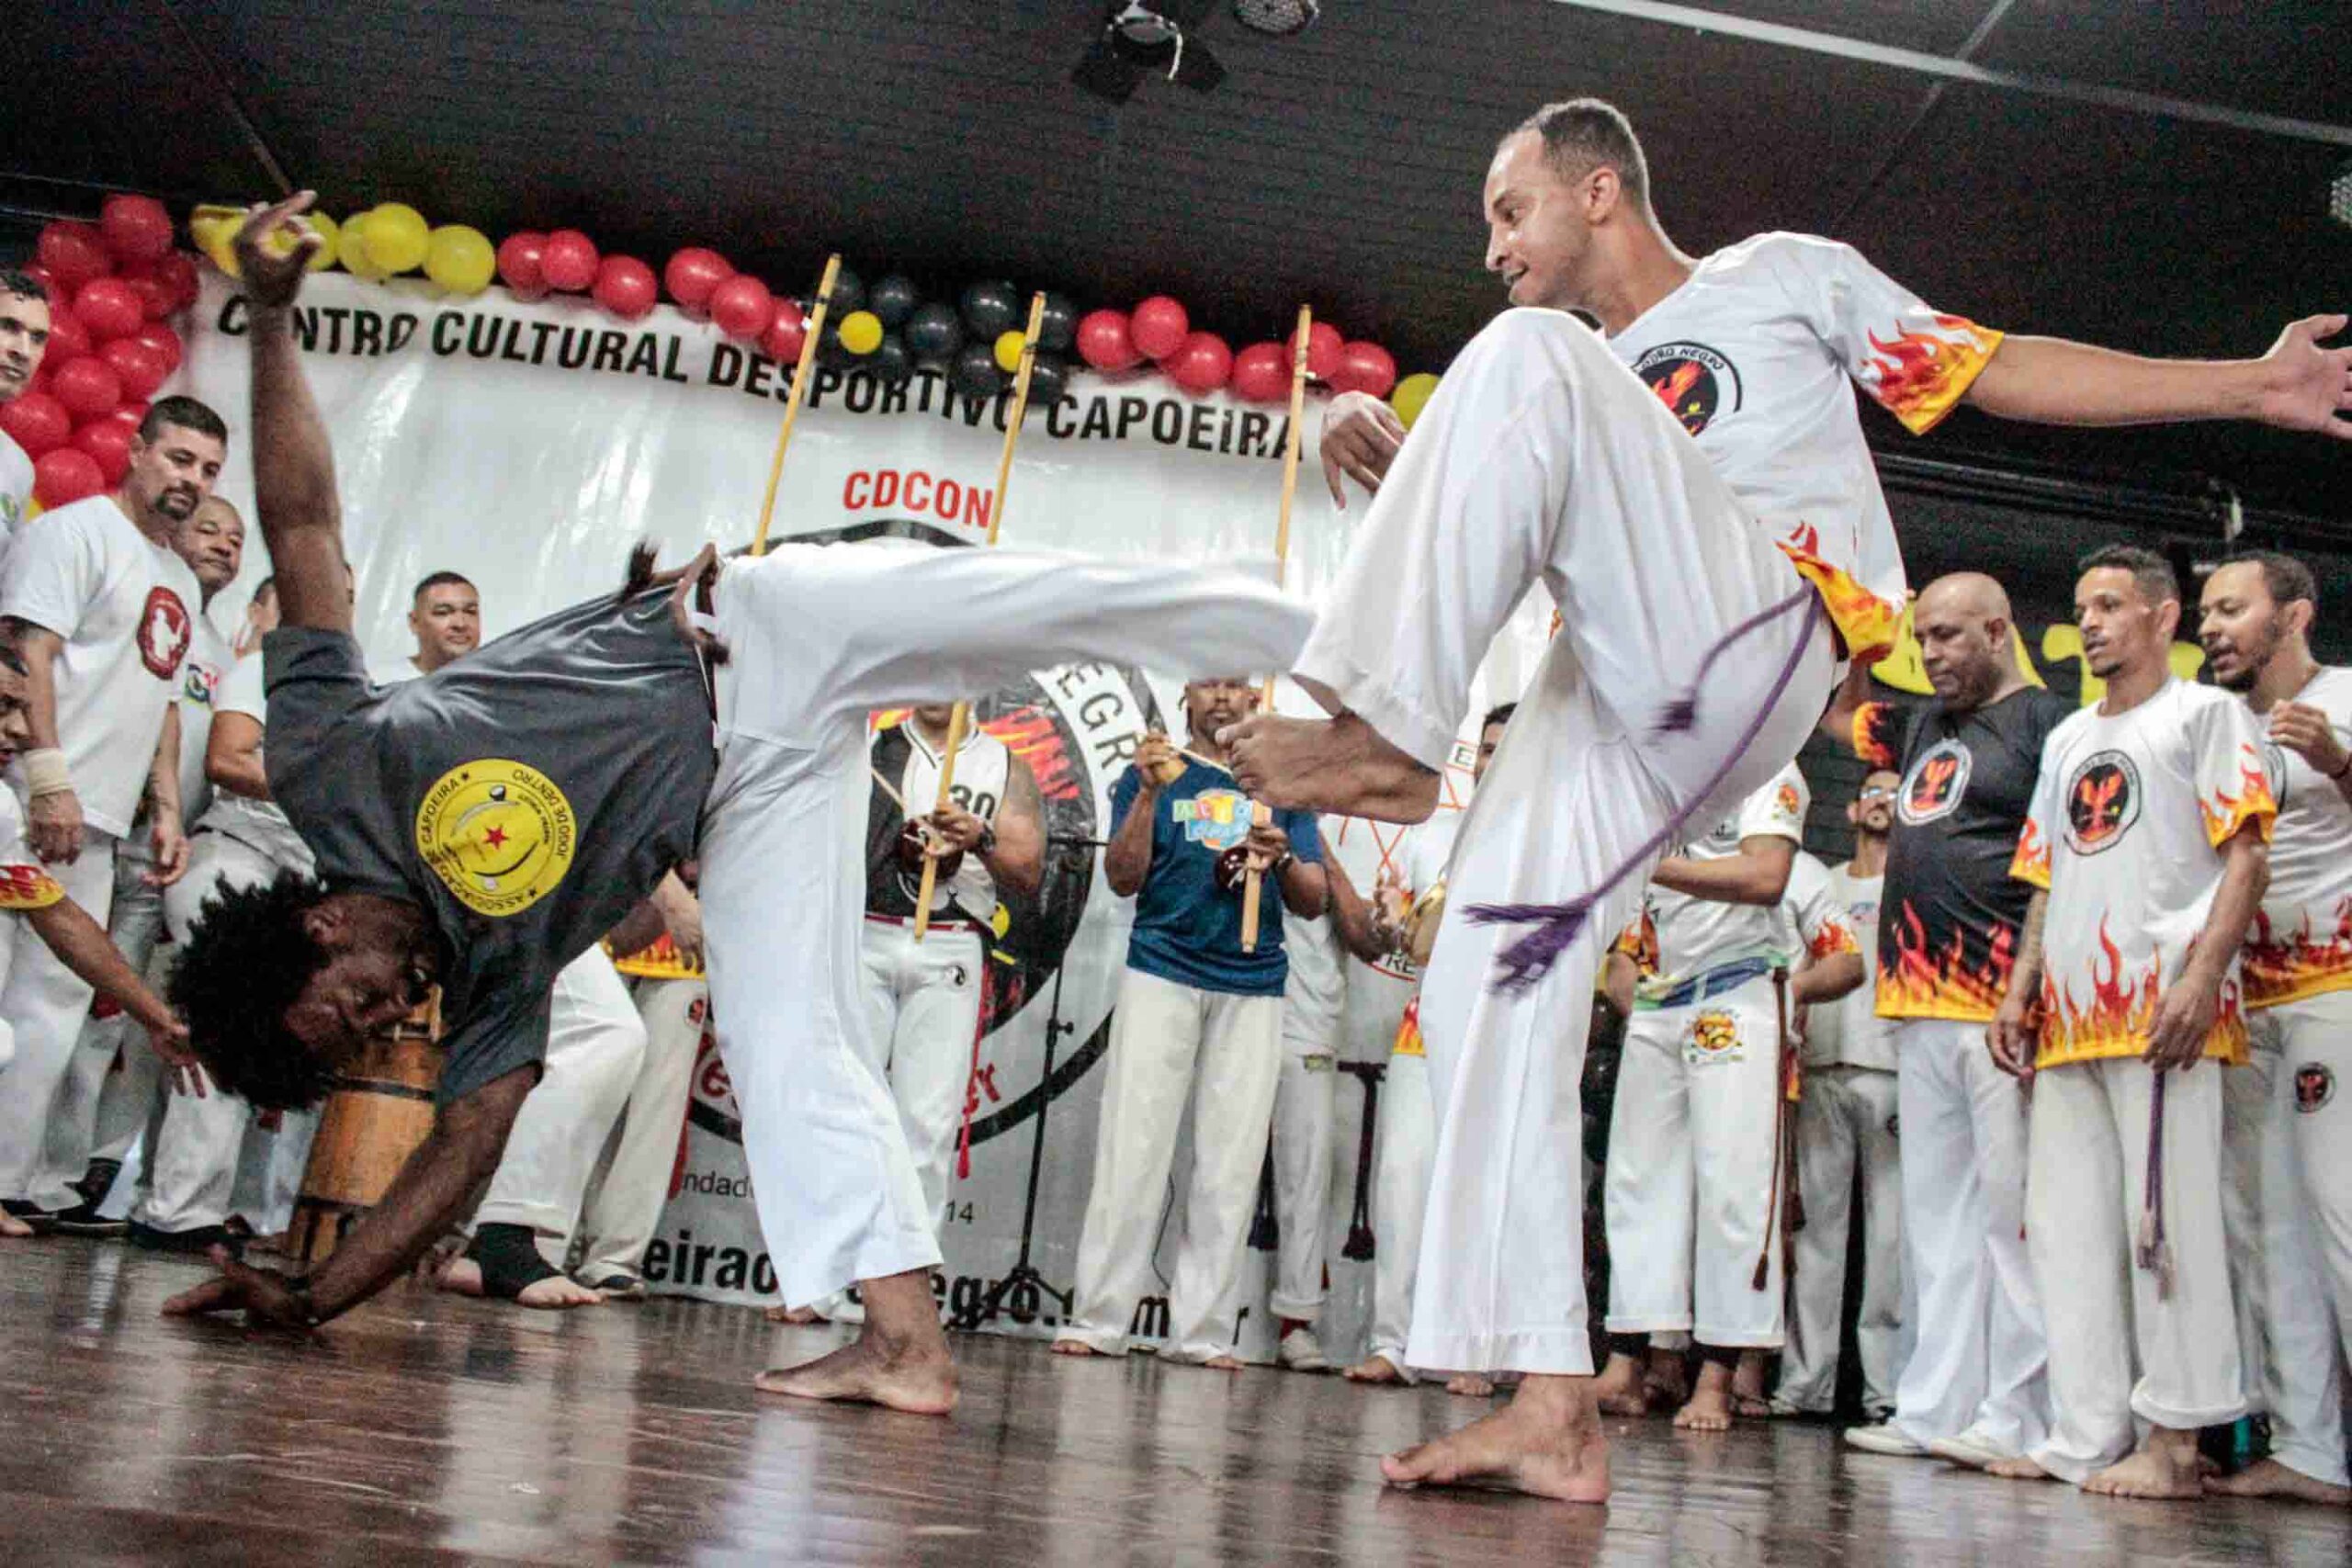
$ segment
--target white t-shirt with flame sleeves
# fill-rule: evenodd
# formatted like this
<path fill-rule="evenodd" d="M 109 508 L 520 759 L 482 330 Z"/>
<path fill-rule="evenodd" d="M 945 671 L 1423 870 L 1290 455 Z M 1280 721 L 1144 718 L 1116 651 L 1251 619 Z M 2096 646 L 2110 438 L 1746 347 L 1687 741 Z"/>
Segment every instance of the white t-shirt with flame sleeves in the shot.
<path fill-rule="evenodd" d="M 2352 802 L 2298 752 L 2265 740 L 2266 770 L 2278 807 L 2267 892 L 2242 953 L 2245 1003 L 2256 1010 L 2352 987 Z M 2324 666 L 2290 701 L 2322 710 L 2339 744 L 2352 745 L 2352 669 Z"/>
<path fill-rule="evenodd" d="M 1844 243 L 1801 234 L 1769 231 L 1703 257 L 1685 283 L 1609 341 L 1613 352 L 1668 403 L 1736 495 L 1758 514 L 1818 590 L 1857 659 L 1891 647 L 1907 588 L 1893 524 L 1867 446 L 1849 381 L 1884 406 L 1915 434 L 1924 434 L 1950 412 L 1997 348 L 2003 334 L 1931 309 Z"/>

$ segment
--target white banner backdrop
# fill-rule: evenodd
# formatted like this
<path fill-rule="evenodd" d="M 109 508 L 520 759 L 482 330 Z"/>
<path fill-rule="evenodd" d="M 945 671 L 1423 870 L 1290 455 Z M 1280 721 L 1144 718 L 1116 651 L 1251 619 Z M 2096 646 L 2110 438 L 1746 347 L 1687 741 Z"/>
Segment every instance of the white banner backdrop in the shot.
<path fill-rule="evenodd" d="M 358 628 L 372 661 L 405 656 L 410 586 L 430 571 L 458 570 L 481 588 L 486 637 L 616 586 L 628 546 L 651 537 L 673 562 L 711 538 L 730 548 L 750 542 L 790 370 L 668 308 L 625 325 L 581 299 L 444 299 L 421 283 L 373 285 L 332 273 L 309 280 L 299 316 L 306 366 L 334 439 L 346 539 L 358 579 Z M 1017 1259 L 1040 1111 L 1046 1115 L 1030 1258 L 1053 1292 L 1068 1292 L 1091 1174 L 1102 1063 L 1132 906 L 1110 894 L 1087 840 L 1107 837 L 1109 788 L 1148 725 L 1182 726 L 1175 687 L 1147 673 L 1089 665 L 1050 671 L 979 702 L 980 714 L 1036 771 L 1057 840 L 1041 899 L 1015 909 L 990 966 L 996 994 L 974 1084 L 969 1178 L 955 1182 L 942 1224 L 946 1304 L 968 1312 Z M 1080 376 L 1054 406 L 1032 408 L 1018 447 L 1002 537 L 1009 544 L 1194 560 L 1270 557 L 1278 510 L 1284 410 L 1183 395 L 1161 379 Z M 957 546 L 984 539 L 1008 399 L 967 400 L 929 371 L 889 388 L 868 374 L 820 370 L 798 423 L 777 501 L 774 536 L 844 537 L 887 531 Z M 646 1268 L 655 1290 L 738 1303 L 774 1299 L 723 1068 L 707 1047 L 698 1062 L 679 1181 Z M 252 514 L 244 305 L 231 281 L 209 273 L 198 327 L 175 387 L 216 405 L 233 432 L 220 491 Z M 1339 1257 L 1357 1189 L 1362 1079 L 1341 1076 L 1334 1123 L 1328 1339 L 1335 1352 L 1363 1342 L 1371 1269 Z M 1335 510 L 1314 464 L 1311 432 L 1294 520 L 1289 587 L 1311 601 L 1338 570 L 1351 514 Z M 1411 980 L 1351 961 L 1344 1061 L 1383 1063 Z M 1541 649 L 1551 606 L 1528 604 L 1498 644 L 1484 682 L 1497 698 L 1517 694 Z M 1332 819 L 1325 829 L 1363 891 L 1397 842 L 1394 826 Z M 1267 1355 L 1266 1255 L 1250 1254 L 1241 1350 Z M 1061 1307 L 1024 1290 L 991 1326 L 1046 1333 Z M 214 610 L 224 631 L 268 566 L 255 530 L 243 584 Z M 1060 1022 L 1052 1084 L 1041 1086 L 1047 1021 Z M 1467 790 L 1466 749 L 1448 794 Z"/>

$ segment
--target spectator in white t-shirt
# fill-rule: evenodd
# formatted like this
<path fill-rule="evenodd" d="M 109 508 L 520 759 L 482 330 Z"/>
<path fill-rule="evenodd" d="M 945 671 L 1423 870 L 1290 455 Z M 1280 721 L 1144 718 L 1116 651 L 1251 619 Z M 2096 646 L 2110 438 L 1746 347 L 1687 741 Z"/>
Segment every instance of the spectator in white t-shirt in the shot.
<path fill-rule="evenodd" d="M 171 544 L 210 491 L 225 457 L 226 425 L 203 403 L 176 396 L 154 403 L 131 443 L 130 466 L 118 490 L 49 512 L 16 542 L 0 574 L 0 616 L 17 635 L 28 674 L 31 744 L 10 776 L 25 801 L 30 846 L 72 898 L 101 921 L 111 908 L 115 852 L 148 795 L 156 879 L 166 886 L 183 873 L 187 851 L 180 822 L 177 703 L 202 598 L 196 577 Z M 96 1223 L 95 1212 L 72 1185 L 84 1174 L 78 1150 L 69 1167 L 45 1158 L 44 1142 L 92 996 L 90 986 L 45 952 L 26 953 L 0 991 L 0 1015 L 16 1032 L 17 1058 L 0 1080 L 0 1201 L 33 1222 Z"/>
<path fill-rule="evenodd" d="M 424 676 L 473 650 L 481 642 L 480 591 L 469 581 L 456 571 L 439 570 L 422 578 L 413 592 L 408 624 L 416 642 L 412 655 L 371 670 L 370 678 L 380 686 Z"/>
<path fill-rule="evenodd" d="M 51 313 L 46 292 L 36 278 L 20 271 L 0 268 L 0 405 L 12 401 L 27 389 L 41 360 L 50 333 Z M 35 480 L 32 460 L 8 434 L 0 430 L 0 558 L 5 558 L 8 546 L 22 522 Z"/>

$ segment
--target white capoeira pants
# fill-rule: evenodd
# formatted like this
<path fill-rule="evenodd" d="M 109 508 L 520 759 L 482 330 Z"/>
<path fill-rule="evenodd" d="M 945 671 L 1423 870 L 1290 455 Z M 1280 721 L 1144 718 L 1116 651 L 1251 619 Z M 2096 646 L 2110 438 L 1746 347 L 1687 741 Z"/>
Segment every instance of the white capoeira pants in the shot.
<path fill-rule="evenodd" d="M 2163 1134 L 2163 1214 L 2175 1265 L 2169 1295 L 2160 1293 L 2154 1273 L 2135 1266 L 2133 1253 L 2143 1202 L 2154 1073 L 2137 1057 L 2078 1063 L 2043 1070 L 2034 1077 L 2027 1203 L 2029 1250 L 2047 1326 L 2051 1427 L 2030 1457 L 2051 1473 L 2077 1484 L 2133 1450 L 2137 1419 L 2177 1430 L 2233 1422 L 2245 1412 L 2222 1214 L 2222 1079 L 2232 1069 L 2208 1060 L 2167 1075 Z"/>
<path fill-rule="evenodd" d="M 912 925 L 868 916 L 861 936 L 861 966 L 871 1025 L 868 1040 L 876 1054 L 870 1065 L 889 1085 L 934 1227 L 942 1222 L 972 1073 L 984 996 L 985 946 L 978 932 L 960 925 L 936 924 L 916 943 Z"/>
<path fill-rule="evenodd" d="M 1336 1051 L 1329 1041 L 1302 1040 L 1285 1032 L 1281 1041 L 1281 1065 L 1272 1118 L 1275 1206 L 1279 1227 L 1275 1276 L 1268 1305 L 1277 1318 L 1313 1322 L 1320 1315 L 1328 1293 L 1324 1278 L 1328 1247 L 1337 1063 Z"/>
<path fill-rule="evenodd" d="M 629 1090 L 622 1120 L 607 1145 L 607 1157 L 596 1175 L 580 1223 L 584 1255 L 580 1277 L 593 1280 L 618 1272 L 639 1277 L 644 1253 L 658 1225 L 676 1168 L 694 1070 L 704 1029 L 707 986 L 701 978 L 644 977 L 637 981 L 634 1002 L 645 1031 L 646 1043 L 637 1078 Z"/>
<path fill-rule="evenodd" d="M 1592 903 L 1584 929 L 1538 984 L 1497 991 L 1497 958 L 1523 931 L 1468 924 L 1466 911 L 1484 903 L 1555 904 L 1591 893 L 1620 866 L 1655 857 L 1650 842 L 1685 805 L 1702 826 L 1792 760 L 1821 716 L 1834 678 L 1833 635 L 1802 610 L 1762 623 L 1698 682 L 1711 643 L 1801 591 L 1801 578 L 1659 400 L 1589 330 L 1562 311 L 1519 309 L 1499 315 L 1458 356 L 1382 484 L 1295 674 L 1434 771 L 1442 768 L 1468 710 L 1473 679 L 1496 634 L 1539 579 L 1550 589 L 1562 619 L 1463 823 L 1452 863 L 1448 908 L 1422 987 L 1421 1016 L 1441 1124 L 1409 1358 L 1416 1366 L 1589 1375 L 1592 1363 L 1583 1291 L 1580 1076 L 1600 952 L 1634 910 L 1649 865 L 1640 863 Z M 1692 726 L 1666 734 L 1660 719 L 1683 700 L 1696 701 Z"/>
<path fill-rule="evenodd" d="M 1243 572 L 1154 563 L 1110 563 L 1040 552 L 876 545 L 782 547 L 763 558 L 731 562 L 716 592 L 715 629 L 729 649 L 717 680 L 719 767 L 706 810 L 701 881 L 712 1018 L 742 1122 L 746 1159 L 785 1304 L 811 1305 L 855 1281 L 932 1269 L 941 1261 L 929 1207 L 888 1087 L 876 1072 L 860 971 L 868 780 L 866 715 L 884 705 L 971 697 L 1065 662 L 1104 660 L 1180 675 L 1288 667 L 1307 628 L 1306 612 Z"/>
<path fill-rule="evenodd" d="M 1375 1245 L 1374 1298 L 1369 1355 L 1382 1359 L 1408 1379 L 1415 1375 L 1406 1359 L 1413 1315 L 1415 1286 L 1435 1151 L 1435 1111 L 1425 1055 L 1418 1052 L 1391 1054 L 1382 1083 L 1377 1116 L 1374 1221 Z"/>
<path fill-rule="evenodd" d="M 68 1172 L 50 1139 L 61 1108 L 82 1107 L 82 1134 L 76 1140 L 83 1161 L 87 1160 L 87 1117 L 95 1113 L 97 1088 L 108 1063 L 84 1064 L 78 1047 L 93 993 L 38 937 L 26 932 L 19 938 L 5 987 L 0 987 L 0 1014 L 14 1033 L 15 1059 L 0 1076 L 0 1199 L 28 1201 L 46 1210 L 69 1209 L 83 1201 L 69 1183 L 80 1179 L 85 1167 L 78 1160 Z M 117 840 L 104 831 L 86 828 L 82 850 L 75 861 L 45 867 L 70 898 L 103 927 L 111 913 Z"/>
<path fill-rule="evenodd" d="M 602 946 L 593 946 L 559 972 L 552 985 L 548 1046 L 540 1080 L 525 1098 L 474 1223 L 522 1225 L 532 1229 L 541 1256 L 551 1266 L 561 1269 L 594 1165 L 638 1077 L 646 1052 L 647 1032 L 621 978 Z"/>
<path fill-rule="evenodd" d="M 68 1180 L 78 1179 L 92 1160 L 123 1161 L 148 1124 L 163 1090 L 162 1065 L 144 1032 L 115 1006 L 94 998 L 92 1013 L 85 1021 L 65 1102 L 52 1120 L 47 1162 Z M 159 990 L 171 955 L 164 951 L 164 892 L 144 880 L 153 865 L 141 824 L 132 837 L 119 843 L 115 867 L 115 891 L 107 924 L 110 939 L 128 963 Z M 84 1091 L 95 1089 L 95 1101 L 81 1098 Z"/>
<path fill-rule="evenodd" d="M 1827 1413 L 1835 1404 L 1854 1183 L 1860 1180 L 1863 1268 L 1856 1331 L 1865 1410 L 1891 1410 L 1894 1401 L 1902 1314 L 1901 1200 L 1896 1074 L 1871 1068 L 1834 1065 L 1806 1068 L 1797 1115 L 1799 1177 L 1805 1224 L 1794 1235 L 1791 1324 L 1775 1398 L 1803 1412 Z"/>
<path fill-rule="evenodd" d="M 1104 1353 L 1124 1354 L 1137 1305 L 1148 1292 L 1180 1127 L 1188 1103 L 1193 1112 L 1193 1165 L 1168 1297 L 1167 1347 L 1171 1357 L 1196 1360 L 1233 1353 L 1238 1317 L 1238 1282 L 1280 1077 L 1282 996 L 1240 996 L 1199 990 L 1128 967 L 1123 974 L 1112 1031 L 1088 1204 L 1078 1252 L 1073 1316 L 1057 1333 Z"/>
<path fill-rule="evenodd" d="M 1603 1201 L 1611 1269 L 1607 1329 L 1613 1335 L 1689 1330 L 1702 1346 L 1773 1348 L 1784 1338 L 1782 1251 L 1772 1190 L 1780 1081 L 1777 1006 L 1770 977 L 1761 976 L 1691 1006 L 1636 1011 L 1626 1027 L 1611 1122 Z M 1758 1256 L 1770 1256 L 1769 1271 L 1761 1291 L 1751 1282 Z"/>
<path fill-rule="evenodd" d="M 1904 1257 L 1916 1313 L 1911 1352 L 1897 1382 L 1894 1426 L 1920 1445 L 1971 1430 L 2004 1452 L 2023 1455 L 2043 1441 L 2049 1422 L 2043 1302 L 2026 1246 L 2027 1101 L 2017 1083 L 1992 1062 L 1982 1021 L 1908 1019 L 1896 1022 Z"/>
<path fill-rule="evenodd" d="M 2352 991 L 2335 991 L 2254 1011 L 2249 1016 L 2255 1066 L 2229 1069 L 2228 1095 L 2241 1077 L 2266 1082 L 2269 1098 L 2259 1134 L 2258 1186 L 2253 1204 L 2256 1236 L 2239 1280 L 2252 1282 L 2261 1305 L 2260 1359 L 2242 1364 L 2248 1390 L 2270 1414 L 2273 1458 L 2304 1475 L 2333 1484 L 2352 1483 L 2346 1462 L 2343 1363 L 2352 1357 L 2352 1100 L 2343 1092 L 2352 1071 Z"/>

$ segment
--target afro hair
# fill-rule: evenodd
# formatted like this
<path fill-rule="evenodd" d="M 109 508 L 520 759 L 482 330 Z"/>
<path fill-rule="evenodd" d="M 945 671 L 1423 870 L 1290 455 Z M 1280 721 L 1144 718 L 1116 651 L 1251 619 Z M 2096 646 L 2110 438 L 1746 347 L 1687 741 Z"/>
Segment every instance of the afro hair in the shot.
<path fill-rule="evenodd" d="M 223 887 L 205 899 L 169 976 L 167 997 L 189 1029 L 191 1047 L 212 1082 L 261 1109 L 306 1109 L 322 1100 L 332 1085 L 333 1067 L 288 1031 L 283 1016 L 325 960 L 302 922 L 304 914 L 328 893 L 325 884 L 298 872 L 283 871 L 270 883 L 238 888 Z"/>

